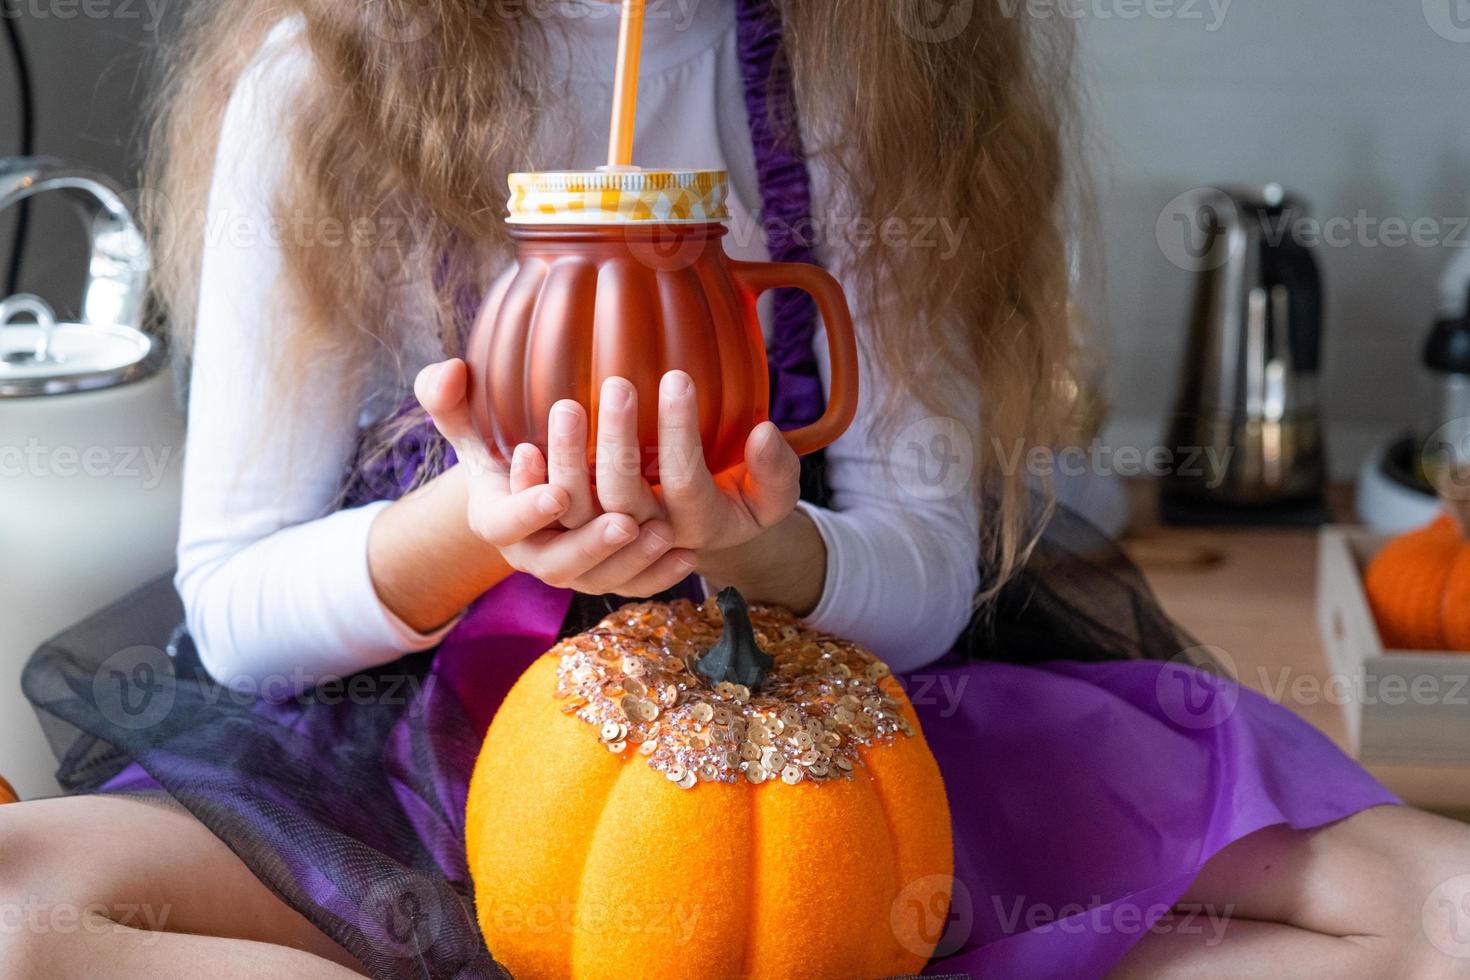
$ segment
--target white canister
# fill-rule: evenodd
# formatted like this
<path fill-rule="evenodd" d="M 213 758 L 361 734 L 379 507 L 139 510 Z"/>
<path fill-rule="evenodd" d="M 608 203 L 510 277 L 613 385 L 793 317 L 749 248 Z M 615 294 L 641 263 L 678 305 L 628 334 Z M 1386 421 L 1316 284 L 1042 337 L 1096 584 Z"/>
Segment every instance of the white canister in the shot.
<path fill-rule="evenodd" d="M 0 305 L 0 557 L 0 772 L 24 798 L 56 793 L 55 760 L 34 712 L 20 690 L 20 672 L 29 656 L 42 642 L 172 567 L 178 523 L 184 428 L 160 342 L 132 326 L 54 323 L 43 303 L 33 297 L 15 297 Z"/>

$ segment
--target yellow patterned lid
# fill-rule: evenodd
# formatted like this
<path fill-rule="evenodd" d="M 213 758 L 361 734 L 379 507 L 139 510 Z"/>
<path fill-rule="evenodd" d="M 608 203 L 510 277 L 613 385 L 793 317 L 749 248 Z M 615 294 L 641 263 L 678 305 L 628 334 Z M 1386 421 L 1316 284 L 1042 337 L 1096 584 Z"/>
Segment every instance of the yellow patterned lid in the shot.
<path fill-rule="evenodd" d="M 729 216 L 726 207 L 728 180 L 725 170 L 618 170 L 606 169 L 594 171 L 558 171 L 514 173 L 509 176 L 509 223 L 527 225 L 595 225 L 641 223 L 664 224 L 689 224 L 725 221 Z"/>

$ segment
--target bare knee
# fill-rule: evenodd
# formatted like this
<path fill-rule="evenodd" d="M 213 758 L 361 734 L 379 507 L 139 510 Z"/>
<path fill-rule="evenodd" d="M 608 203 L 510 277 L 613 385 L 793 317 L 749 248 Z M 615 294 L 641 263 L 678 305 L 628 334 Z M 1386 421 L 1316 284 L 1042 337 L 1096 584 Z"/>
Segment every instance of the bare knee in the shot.
<path fill-rule="evenodd" d="M 1470 826 L 1406 807 L 1387 807 L 1361 813 L 1352 829 L 1361 853 L 1375 855 L 1385 870 L 1371 889 L 1375 894 L 1365 900 L 1365 906 L 1373 911 L 1372 935 L 1360 939 L 1387 972 L 1379 975 L 1400 975 L 1431 980 L 1470 979 Z"/>
<path fill-rule="evenodd" d="M 49 978 L 57 976 L 57 962 L 73 958 L 80 941 L 120 928 L 109 906 L 97 901 L 108 874 L 98 866 L 90 834 L 79 832 L 78 815 L 92 817 L 96 798 L 74 797 L 0 806 L 0 976 L 7 978 Z"/>
<path fill-rule="evenodd" d="M 1313 832 L 1274 830 L 1245 839 L 1217 855 L 1196 882 L 1189 900 L 1236 910 L 1245 928 L 1233 929 L 1229 938 L 1238 951 L 1269 950 L 1266 959 L 1287 957 L 1296 974 L 1327 959 L 1338 965 L 1334 975 L 1470 979 L 1470 827 L 1402 806 L 1372 808 Z"/>
<path fill-rule="evenodd" d="M 1470 827 L 1437 818 L 1429 818 L 1434 822 L 1425 824 L 1425 832 L 1414 849 L 1418 856 L 1412 878 L 1414 885 L 1405 898 L 1414 911 L 1418 927 L 1409 938 L 1411 962 L 1419 968 L 1411 975 L 1428 978 L 1470 978 Z"/>
<path fill-rule="evenodd" d="M 47 838 L 30 812 L 31 804 L 8 804 L 0 808 L 0 976 L 22 978 L 41 977 L 45 975 L 52 911 L 57 903 L 55 877 L 46 875 L 47 865 L 60 856 L 57 843 Z"/>

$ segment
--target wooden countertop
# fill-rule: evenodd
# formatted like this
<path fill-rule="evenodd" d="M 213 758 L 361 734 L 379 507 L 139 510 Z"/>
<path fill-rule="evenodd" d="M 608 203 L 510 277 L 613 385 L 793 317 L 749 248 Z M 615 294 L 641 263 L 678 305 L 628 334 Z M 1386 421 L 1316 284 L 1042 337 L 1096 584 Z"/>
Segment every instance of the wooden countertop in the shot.
<path fill-rule="evenodd" d="M 1164 607 L 1202 643 L 1220 648 L 1240 681 L 1282 703 L 1346 748 L 1345 708 L 1322 694 L 1330 676 L 1316 624 L 1317 538 L 1316 529 L 1274 528 L 1178 528 L 1159 525 L 1154 485 L 1140 480 L 1130 486 L 1134 501 L 1134 522 L 1124 545 L 1144 571 Z M 1461 814 L 1470 813 L 1470 767 L 1368 765 L 1369 770 L 1402 799 L 1424 807 Z M 1349 523 L 1352 494 L 1344 488 L 1333 492 L 1333 510 Z"/>

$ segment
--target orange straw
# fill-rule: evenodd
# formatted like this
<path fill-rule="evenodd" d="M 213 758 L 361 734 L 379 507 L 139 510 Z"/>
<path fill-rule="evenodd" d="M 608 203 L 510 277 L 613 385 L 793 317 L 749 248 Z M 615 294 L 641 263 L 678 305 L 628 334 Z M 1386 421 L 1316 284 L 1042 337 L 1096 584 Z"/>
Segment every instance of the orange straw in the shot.
<path fill-rule="evenodd" d="M 622 0 L 621 22 L 614 88 L 608 163 L 611 168 L 631 166 L 645 0 Z"/>

